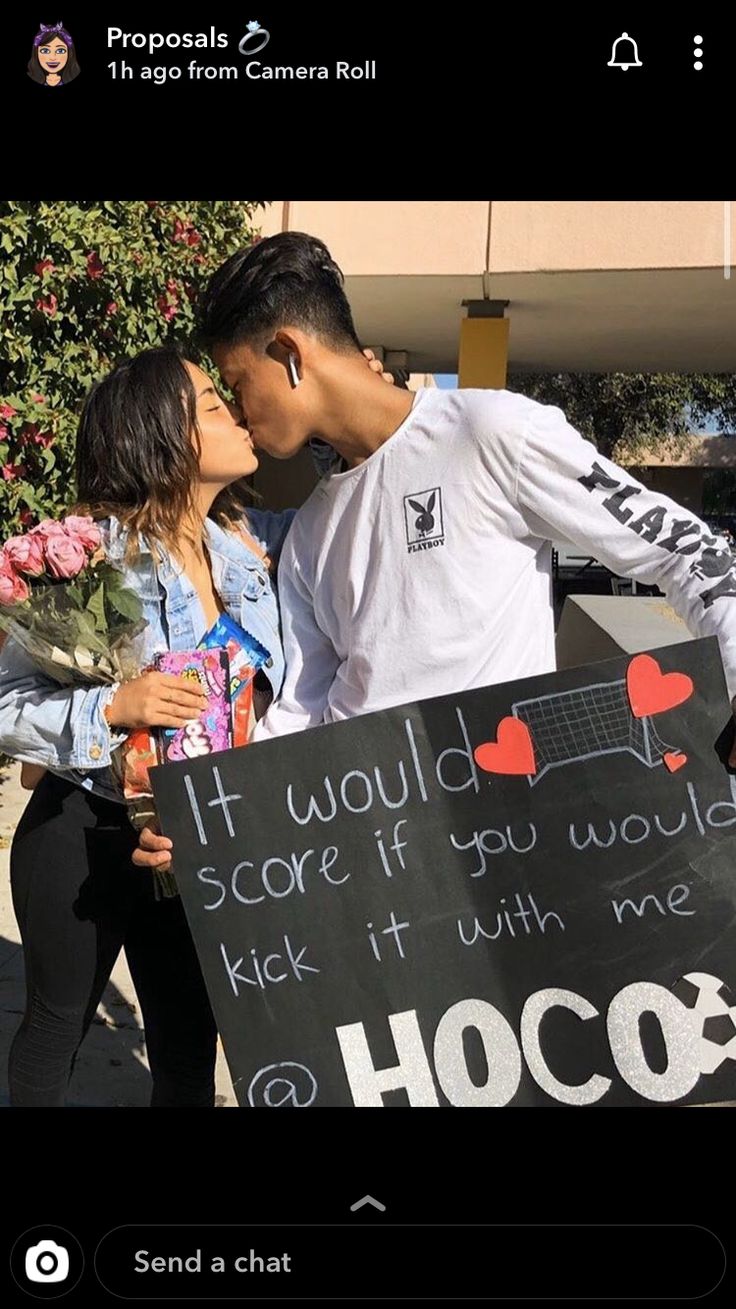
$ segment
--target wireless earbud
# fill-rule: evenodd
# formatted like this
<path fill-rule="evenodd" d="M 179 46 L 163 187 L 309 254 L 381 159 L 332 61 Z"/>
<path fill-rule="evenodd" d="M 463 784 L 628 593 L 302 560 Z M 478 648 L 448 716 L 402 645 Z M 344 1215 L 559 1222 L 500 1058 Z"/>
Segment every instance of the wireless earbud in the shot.
<path fill-rule="evenodd" d="M 288 356 L 288 367 L 293 388 L 299 385 L 300 379 L 297 367 L 297 362 L 296 355 L 291 351 Z"/>

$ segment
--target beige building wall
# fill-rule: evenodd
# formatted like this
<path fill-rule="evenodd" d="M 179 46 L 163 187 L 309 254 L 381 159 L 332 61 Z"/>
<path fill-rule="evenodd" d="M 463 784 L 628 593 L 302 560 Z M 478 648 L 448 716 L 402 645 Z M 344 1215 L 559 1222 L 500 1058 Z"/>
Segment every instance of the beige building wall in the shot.
<path fill-rule="evenodd" d="M 347 276 L 390 275 L 473 275 L 483 271 L 500 272 L 694 268 L 718 267 L 724 263 L 723 201 L 620 202 L 560 201 L 275 201 L 268 207 L 263 224 L 264 236 L 282 230 L 301 230 L 323 238 Z"/>

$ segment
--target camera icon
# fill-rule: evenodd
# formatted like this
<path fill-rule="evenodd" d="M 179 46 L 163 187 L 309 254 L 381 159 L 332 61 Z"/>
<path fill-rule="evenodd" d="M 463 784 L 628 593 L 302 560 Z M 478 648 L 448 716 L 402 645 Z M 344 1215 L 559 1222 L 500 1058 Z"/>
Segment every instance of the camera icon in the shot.
<path fill-rule="evenodd" d="M 29 1247 L 25 1255 L 25 1274 L 28 1280 L 35 1283 L 53 1283 L 65 1281 L 69 1274 L 70 1260 L 68 1249 L 51 1240 L 39 1240 L 36 1245 Z"/>

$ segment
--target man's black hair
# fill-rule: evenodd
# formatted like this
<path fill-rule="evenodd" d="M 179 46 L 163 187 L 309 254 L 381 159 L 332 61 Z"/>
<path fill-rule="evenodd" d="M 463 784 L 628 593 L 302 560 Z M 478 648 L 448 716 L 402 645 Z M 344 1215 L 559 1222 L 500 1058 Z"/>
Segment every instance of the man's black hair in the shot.
<path fill-rule="evenodd" d="M 232 345 L 246 342 L 258 350 L 266 347 L 277 330 L 285 326 L 297 327 L 316 336 L 335 350 L 346 353 L 361 349 L 343 287 L 344 276 L 322 241 L 307 234 L 290 231 L 265 238 L 231 256 L 213 275 L 199 303 L 200 332 L 208 345 Z"/>

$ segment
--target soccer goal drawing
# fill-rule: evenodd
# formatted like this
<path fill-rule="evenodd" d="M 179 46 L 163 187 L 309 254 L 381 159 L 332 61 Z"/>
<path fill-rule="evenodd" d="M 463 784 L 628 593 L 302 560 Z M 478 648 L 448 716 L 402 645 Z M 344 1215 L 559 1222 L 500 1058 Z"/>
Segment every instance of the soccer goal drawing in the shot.
<path fill-rule="evenodd" d="M 537 771 L 527 777 L 531 786 L 535 785 L 550 769 L 615 753 L 628 752 L 651 769 L 662 763 L 665 755 L 678 749 L 664 742 L 654 727 L 651 717 L 635 717 L 631 710 L 625 678 L 612 682 L 599 683 L 518 702 L 512 705 L 512 714 L 526 725 L 532 737 Z"/>

